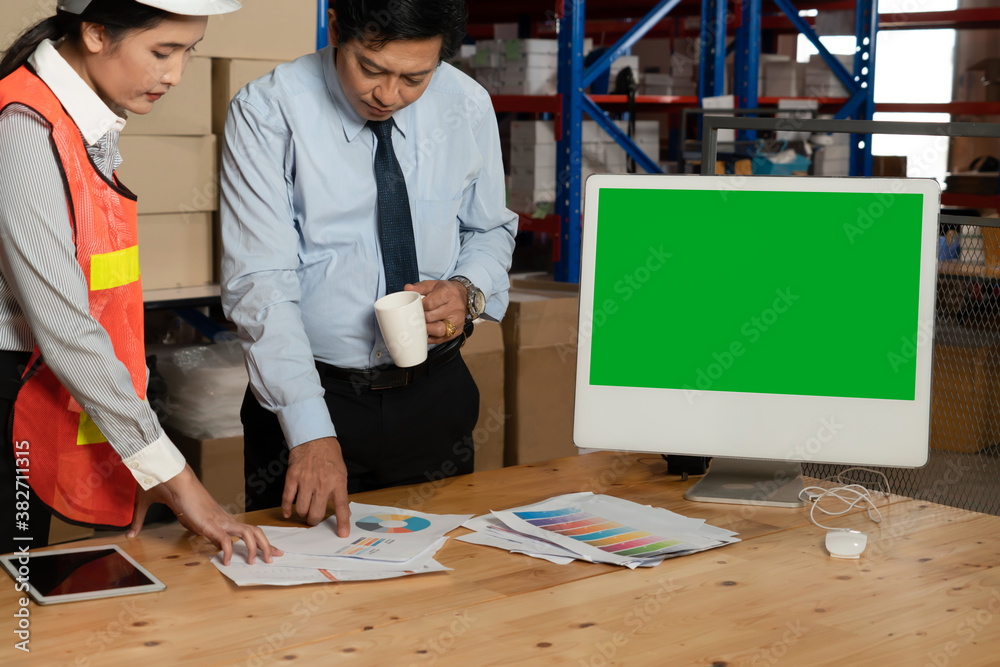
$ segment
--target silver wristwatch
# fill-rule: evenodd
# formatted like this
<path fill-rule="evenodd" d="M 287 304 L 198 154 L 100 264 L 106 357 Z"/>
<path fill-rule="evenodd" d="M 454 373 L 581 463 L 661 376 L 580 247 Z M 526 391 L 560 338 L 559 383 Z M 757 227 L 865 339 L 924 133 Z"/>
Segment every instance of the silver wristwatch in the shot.
<path fill-rule="evenodd" d="M 486 301 L 484 293 L 464 276 L 453 276 L 450 280 L 457 282 L 465 287 L 467 291 L 467 320 L 471 321 L 479 318 L 485 310 Z"/>

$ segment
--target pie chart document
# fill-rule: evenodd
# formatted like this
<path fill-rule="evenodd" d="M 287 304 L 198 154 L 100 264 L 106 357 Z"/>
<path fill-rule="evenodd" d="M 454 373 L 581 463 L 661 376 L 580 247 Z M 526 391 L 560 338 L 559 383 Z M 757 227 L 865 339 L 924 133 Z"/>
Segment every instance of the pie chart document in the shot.
<path fill-rule="evenodd" d="M 337 522 L 334 515 L 314 527 L 296 532 L 288 537 L 271 542 L 286 553 L 319 556 L 333 556 L 376 561 L 401 562 L 410 560 L 433 545 L 446 534 L 459 527 L 474 515 L 451 515 L 429 514 L 407 509 L 351 503 L 351 528 L 349 538 L 338 537 L 336 533 Z"/>

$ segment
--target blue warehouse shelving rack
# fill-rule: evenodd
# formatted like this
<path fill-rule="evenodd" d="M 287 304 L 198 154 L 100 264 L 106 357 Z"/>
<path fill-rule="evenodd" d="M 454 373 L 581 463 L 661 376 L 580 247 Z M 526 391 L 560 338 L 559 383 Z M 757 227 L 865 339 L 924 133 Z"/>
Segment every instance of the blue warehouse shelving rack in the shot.
<path fill-rule="evenodd" d="M 645 36 L 670 37 L 692 34 L 684 19 L 701 17 L 695 34 L 701 39 L 698 97 L 637 96 L 638 111 L 677 110 L 686 107 L 701 107 L 702 98 L 724 94 L 726 60 L 731 54 L 734 64 L 734 94 L 741 109 L 774 106 L 778 99 L 759 96 L 758 81 L 762 34 L 769 31 L 805 35 L 849 93 L 847 98 L 817 98 L 822 112 L 833 114 L 835 120 L 872 120 L 875 112 L 941 112 L 959 115 L 1000 115 L 1000 102 L 957 102 L 934 104 L 875 103 L 876 44 L 880 30 L 1000 28 L 1000 7 L 960 9 L 947 11 L 877 14 L 877 0 L 640 0 L 556 0 L 551 4 L 534 0 L 508 0 L 503 3 L 480 0 L 467 0 L 470 11 L 470 36 L 482 38 L 492 37 L 489 24 L 514 21 L 529 23 L 531 37 L 557 37 L 559 44 L 559 94 L 555 96 L 494 96 L 494 108 L 498 113 L 519 112 L 553 115 L 560 138 L 557 160 L 557 214 L 538 220 L 522 214 L 520 229 L 548 232 L 558 237 L 555 279 L 565 282 L 578 282 L 580 269 L 582 122 L 585 115 L 597 122 L 646 172 L 659 173 L 658 156 L 647 156 L 613 123 L 606 110 L 623 111 L 626 107 L 624 95 L 593 95 L 585 92 L 590 84 L 607 72 L 612 62 Z M 800 9 L 853 10 L 857 48 L 851 73 L 824 47 L 813 27 L 815 18 L 800 14 Z M 851 135 L 851 175 L 871 175 L 873 163 L 870 135 Z M 584 68 L 583 43 L 586 35 L 621 36 L 594 64 Z M 979 208 L 999 206 L 999 195 L 946 195 L 945 203 Z M 317 46 L 326 45 L 326 0 L 318 0 Z M 741 130 L 740 139 L 754 139 L 754 130 Z"/>
<path fill-rule="evenodd" d="M 582 52 L 586 26 L 585 18 L 586 0 L 564 0 L 562 8 L 559 31 L 559 90 L 562 110 L 561 143 L 557 158 L 558 181 L 556 210 L 560 220 L 560 258 L 556 266 L 556 280 L 571 282 L 579 281 L 581 205 L 581 125 L 584 113 L 598 123 L 642 168 L 651 173 L 662 173 L 657 162 L 644 154 L 612 121 L 608 115 L 585 90 L 591 83 L 680 4 L 680 0 L 661 0 L 594 63 L 584 70 Z M 740 108 L 756 108 L 761 101 L 758 94 L 758 76 L 761 48 L 762 0 L 741 0 L 732 14 L 726 0 L 701 0 L 701 53 L 699 73 L 698 106 L 704 97 L 724 94 L 728 23 L 738 14 L 734 45 L 734 86 Z M 837 119 L 871 120 L 874 113 L 875 48 L 878 26 L 875 0 L 859 0 L 855 3 L 856 35 L 859 47 L 854 60 L 854 74 L 849 73 L 821 42 L 815 31 L 790 0 L 772 0 L 794 28 L 807 37 L 849 92 L 849 97 L 835 115 Z M 870 175 L 872 170 L 871 140 L 867 135 L 852 138 L 851 173 Z M 753 132 L 745 132 L 742 138 L 753 139 Z"/>

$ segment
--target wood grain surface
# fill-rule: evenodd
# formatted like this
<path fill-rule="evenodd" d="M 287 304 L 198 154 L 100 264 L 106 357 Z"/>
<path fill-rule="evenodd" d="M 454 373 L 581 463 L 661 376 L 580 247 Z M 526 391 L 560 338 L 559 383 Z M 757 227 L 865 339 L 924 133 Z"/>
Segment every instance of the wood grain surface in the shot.
<path fill-rule="evenodd" d="M 118 543 L 168 585 L 161 593 L 43 607 L 30 604 L 30 654 L 15 650 L 14 613 L 20 596 L 9 577 L 0 589 L 1 665 L 150 665 L 464 665 L 625 665 L 764 666 L 863 665 L 933 667 L 1000 664 L 1000 558 L 1000 518 L 896 497 L 877 526 L 859 511 L 831 523 L 869 532 L 868 549 L 859 561 L 831 559 L 823 547 L 824 531 L 810 524 L 808 511 L 686 502 L 681 493 L 693 482 L 667 476 L 659 456 L 602 452 L 357 495 L 352 500 L 435 513 L 484 513 L 534 502 L 563 493 L 591 490 L 669 509 L 740 532 L 741 543 L 635 570 L 578 562 L 565 566 L 450 539 L 437 558 L 453 571 L 383 581 L 321 584 L 296 587 L 236 587 L 208 562 L 214 550 L 175 524 L 154 528 L 131 540 L 115 534 L 72 545 Z M 245 515 L 255 523 L 289 526 L 275 509 Z"/>

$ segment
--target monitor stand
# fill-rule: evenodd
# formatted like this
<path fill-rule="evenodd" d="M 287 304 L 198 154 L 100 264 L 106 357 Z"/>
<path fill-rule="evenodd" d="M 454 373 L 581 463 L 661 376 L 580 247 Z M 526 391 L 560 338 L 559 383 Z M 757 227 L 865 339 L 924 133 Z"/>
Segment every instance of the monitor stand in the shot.
<path fill-rule="evenodd" d="M 703 478 L 685 492 L 684 498 L 692 501 L 796 508 L 804 506 L 805 502 L 799 499 L 798 494 L 803 488 L 801 464 L 784 461 L 756 460 L 716 457 L 711 462 L 708 472 Z"/>

